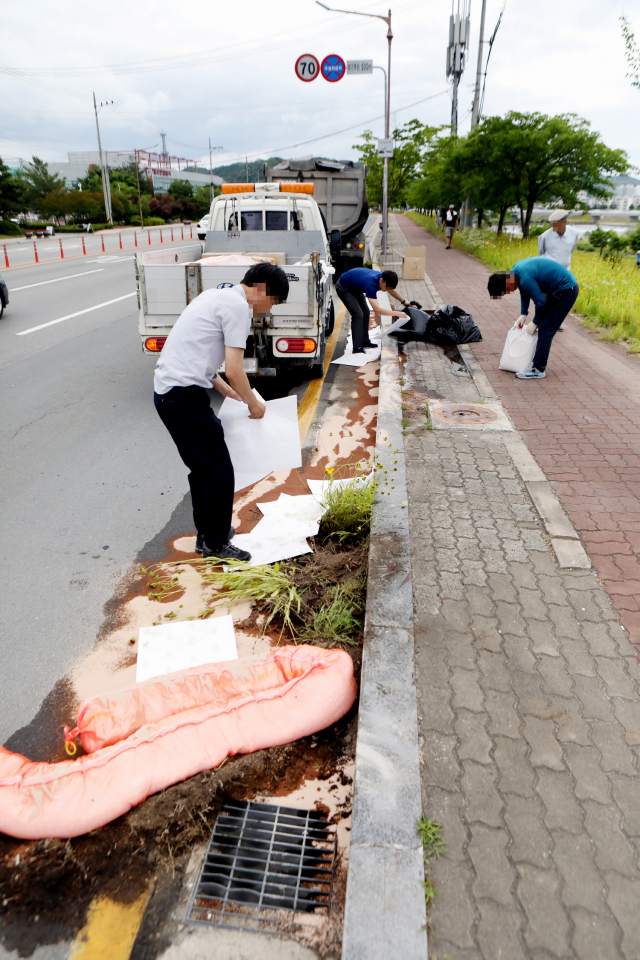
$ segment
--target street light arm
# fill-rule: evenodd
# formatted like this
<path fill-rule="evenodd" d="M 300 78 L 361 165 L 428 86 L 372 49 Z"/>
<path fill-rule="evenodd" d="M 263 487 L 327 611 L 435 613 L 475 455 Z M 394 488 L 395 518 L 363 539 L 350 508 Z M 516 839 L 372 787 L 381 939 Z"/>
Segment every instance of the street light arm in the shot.
<path fill-rule="evenodd" d="M 388 16 L 373 14 L 356 11 L 345 10 L 340 8 L 332 8 L 321 2 L 321 0 L 315 0 L 316 3 L 325 9 L 332 12 L 338 12 L 381 19 L 386 22 L 390 28 L 390 16 Z"/>

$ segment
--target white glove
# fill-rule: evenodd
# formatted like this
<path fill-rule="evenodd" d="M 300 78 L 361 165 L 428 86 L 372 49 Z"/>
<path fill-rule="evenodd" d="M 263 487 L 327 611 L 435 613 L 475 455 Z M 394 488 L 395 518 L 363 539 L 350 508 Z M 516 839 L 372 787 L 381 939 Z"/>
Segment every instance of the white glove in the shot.
<path fill-rule="evenodd" d="M 520 315 L 518 318 L 517 323 L 520 328 L 524 328 L 523 327 L 527 321 L 527 315 Z"/>
<path fill-rule="evenodd" d="M 532 336 L 537 333 L 537 325 L 531 320 L 524 328 L 528 334 Z"/>

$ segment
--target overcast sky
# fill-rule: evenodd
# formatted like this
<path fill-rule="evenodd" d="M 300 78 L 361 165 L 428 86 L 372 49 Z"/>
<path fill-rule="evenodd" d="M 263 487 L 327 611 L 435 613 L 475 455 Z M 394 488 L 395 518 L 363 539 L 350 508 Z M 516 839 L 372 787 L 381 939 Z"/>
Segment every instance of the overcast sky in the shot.
<path fill-rule="evenodd" d="M 3 158 L 39 156 L 47 160 L 66 160 L 67 151 L 97 149 L 92 90 L 100 101 L 114 100 L 99 113 L 104 149 L 155 148 L 164 129 L 169 153 L 208 161 L 208 139 L 225 150 L 215 155 L 214 166 L 243 157 L 320 155 L 357 159 L 353 146 L 364 128 L 383 135 L 383 80 L 381 72 L 330 83 L 321 78 L 303 84 L 293 73 L 297 56 L 308 52 L 320 59 L 333 52 L 347 59 L 372 58 L 376 64 L 387 65 L 386 25 L 379 20 L 328 12 L 310 0 L 194 0 L 180 4 L 172 0 L 112 0 L 107 4 L 91 4 L 84 0 L 32 0 L 4 5 L 2 19 L 2 62 L 0 106 L 0 154 Z M 588 119 L 610 147 L 626 149 L 633 164 L 640 166 L 640 93 L 628 81 L 619 18 L 625 12 L 640 44 L 640 0 L 508 0 L 489 64 L 484 113 L 501 114 L 509 110 L 572 113 Z M 392 126 L 415 118 L 436 126 L 450 122 L 451 97 L 444 70 L 451 0 L 393 0 Z M 476 65 L 481 0 L 471 0 L 471 54 L 460 90 L 460 131 L 468 129 Z M 387 0 L 343 0 L 345 7 L 385 14 Z M 487 0 L 486 37 L 492 33 L 504 0 Z"/>

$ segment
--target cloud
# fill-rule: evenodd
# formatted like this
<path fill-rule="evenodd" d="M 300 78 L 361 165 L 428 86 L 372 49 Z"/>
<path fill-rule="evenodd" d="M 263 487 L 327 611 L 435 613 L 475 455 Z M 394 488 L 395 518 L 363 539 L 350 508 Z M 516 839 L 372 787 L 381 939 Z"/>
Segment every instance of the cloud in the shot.
<path fill-rule="evenodd" d="M 110 149 L 129 149 L 159 143 L 159 132 L 164 129 L 172 152 L 208 159 L 208 139 L 225 148 L 215 163 L 281 150 L 292 156 L 314 152 L 352 158 L 358 134 L 367 127 L 382 136 L 384 91 L 381 71 L 328 84 L 322 77 L 304 84 L 294 74 L 295 59 L 305 51 L 320 58 L 336 52 L 345 59 L 372 58 L 377 65 L 387 66 L 386 24 L 379 20 L 326 12 L 310 0 L 278 0 L 266 7 L 261 0 L 236 0 L 235 4 L 196 0 L 181 9 L 168 0 L 111 1 L 106 8 L 86 4 L 85 0 L 31 0 L 29 6 L 14 4 L 3 12 L 3 60 L 12 67 L 29 71 L 26 77 L 4 75 L 0 118 L 2 154 L 65 159 L 67 150 L 96 149 L 92 91 L 101 100 L 115 100 L 99 114 L 104 146 Z M 635 162 L 640 163 L 639 91 L 633 90 L 627 77 L 617 4 L 590 0 L 537 0 L 535 5 L 509 0 L 489 64 L 485 105 L 487 113 L 503 113 L 509 109 L 552 113 L 573 112 L 590 120 L 609 146 L 625 148 Z M 443 0 L 399 0 L 393 6 L 392 111 L 399 125 L 415 117 L 435 125 L 449 123 L 451 106 L 449 93 L 406 110 L 404 106 L 447 90 L 444 68 L 450 6 Z M 461 130 L 468 129 L 477 55 L 479 1 L 473 4 L 471 53 L 460 91 Z M 625 10 L 640 39 L 640 0 L 626 0 Z M 503 0 L 487 0 L 487 36 L 493 31 Z M 373 11 L 387 7 L 368 0 L 352 0 L 354 9 Z"/>

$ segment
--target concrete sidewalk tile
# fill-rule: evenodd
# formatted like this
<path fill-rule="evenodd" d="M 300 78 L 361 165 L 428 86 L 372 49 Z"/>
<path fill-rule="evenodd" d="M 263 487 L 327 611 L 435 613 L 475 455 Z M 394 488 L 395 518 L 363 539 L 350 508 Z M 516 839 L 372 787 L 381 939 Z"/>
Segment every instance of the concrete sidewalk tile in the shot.
<path fill-rule="evenodd" d="M 519 880 L 518 887 L 518 896 L 527 918 L 524 934 L 525 940 L 530 951 L 545 950 L 554 957 L 570 957 L 569 943 L 571 928 L 569 919 L 561 904 L 561 882 L 554 869 L 541 869 L 526 863 L 518 865 Z"/>
<path fill-rule="evenodd" d="M 479 392 L 481 372 L 501 397 L 517 429 L 509 434 L 441 430 L 405 436 L 409 513 L 423 805 L 426 814 L 442 822 L 445 850 L 428 868 L 440 894 L 431 905 L 430 953 L 471 960 L 520 957 L 637 960 L 637 885 L 640 849 L 638 750 L 640 746 L 640 667 L 630 633 L 623 629 L 605 587 L 621 586 L 613 601 L 640 636 L 640 595 L 624 584 L 640 582 L 640 485 L 626 458 L 640 455 L 640 403 L 637 432 L 629 421 L 633 390 L 620 402 L 614 385 L 590 358 L 589 374 L 605 402 L 595 409 L 583 379 L 568 361 L 577 347 L 600 356 L 600 348 L 568 322 L 569 334 L 553 348 L 550 378 L 533 386 L 495 370 L 506 330 L 505 306 L 486 301 L 486 270 L 473 260 L 452 250 L 444 256 L 440 242 L 426 234 L 427 268 L 444 301 L 469 305 L 486 335 L 469 360 Z M 406 345 L 406 377 L 420 376 L 420 389 L 457 402 L 459 387 L 439 352 Z M 541 536 L 540 507 L 552 535 Z M 589 569 L 580 535 L 599 575 Z M 392 244 L 400 243 L 396 222 L 390 235 Z M 571 566 L 562 566 L 572 548 Z M 612 442 L 611 416 L 617 433 Z"/>

